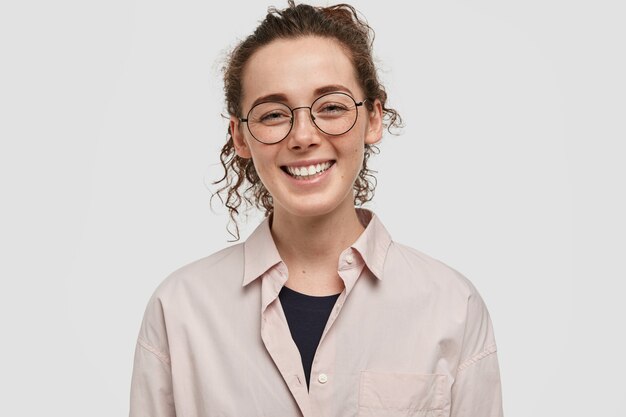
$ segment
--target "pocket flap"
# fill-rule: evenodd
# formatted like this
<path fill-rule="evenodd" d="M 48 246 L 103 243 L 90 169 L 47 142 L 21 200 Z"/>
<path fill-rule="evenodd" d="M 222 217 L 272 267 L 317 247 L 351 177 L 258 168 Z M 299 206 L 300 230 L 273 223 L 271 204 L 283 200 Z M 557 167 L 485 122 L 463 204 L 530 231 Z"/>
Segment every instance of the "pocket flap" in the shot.
<path fill-rule="evenodd" d="M 443 394 L 446 376 L 441 374 L 390 373 L 385 372 L 361 371 L 359 406 L 369 408 L 421 411 L 438 410 L 444 408 L 444 398 Z"/>

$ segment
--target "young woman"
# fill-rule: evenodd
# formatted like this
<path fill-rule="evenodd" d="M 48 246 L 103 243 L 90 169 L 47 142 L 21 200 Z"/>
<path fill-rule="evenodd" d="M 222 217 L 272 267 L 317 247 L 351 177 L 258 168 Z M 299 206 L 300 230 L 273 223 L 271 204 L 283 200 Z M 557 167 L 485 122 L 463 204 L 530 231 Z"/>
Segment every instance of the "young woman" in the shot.
<path fill-rule="evenodd" d="M 290 3 L 286 10 L 272 10 L 254 32 L 234 49 L 225 68 L 225 91 L 230 120 L 228 139 L 220 157 L 226 170 L 221 191 L 234 221 L 241 205 L 247 201 L 263 209 L 267 217 L 244 243 L 240 243 L 174 271 L 155 291 L 146 308 L 137 343 L 131 391 L 130 417 L 217 416 L 325 417 L 338 416 L 414 416 L 497 417 L 502 415 L 500 377 L 494 336 L 488 311 L 473 284 L 460 273 L 423 253 L 394 242 L 378 217 L 368 210 L 355 207 L 371 198 L 373 189 L 366 163 L 385 126 L 399 125 L 399 114 L 387 107 L 385 90 L 379 83 L 372 58 L 371 31 L 351 6 L 314 7 Z"/>

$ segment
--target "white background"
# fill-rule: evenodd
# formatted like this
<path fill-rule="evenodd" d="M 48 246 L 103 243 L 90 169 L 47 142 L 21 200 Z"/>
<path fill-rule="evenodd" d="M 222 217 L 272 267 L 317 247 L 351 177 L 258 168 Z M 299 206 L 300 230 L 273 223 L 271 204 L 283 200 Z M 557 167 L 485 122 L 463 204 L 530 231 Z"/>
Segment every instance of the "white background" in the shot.
<path fill-rule="evenodd" d="M 462 272 L 475 283 L 490 309 L 499 349 L 506 416 L 623 416 L 625 360 L 624 316 L 625 188 L 625 9 L 620 1 L 468 1 L 406 2 L 354 1 L 376 31 L 375 51 L 390 97 L 389 104 L 400 111 L 407 125 L 401 136 L 386 136 L 371 165 L 378 170 L 379 187 L 372 207 L 396 240 L 428 253 Z M 228 245 L 225 209 L 209 210 L 209 184 L 221 174 L 216 164 L 226 129 L 219 67 L 226 52 L 264 17 L 268 3 L 257 1 L 65 1 L 4 1 L 0 7 L 0 190 L 2 194 L 0 288 L 1 416 L 127 416 L 134 345 L 146 302 L 157 285 L 173 270 Z M 257 223 L 255 217 L 241 230 L 244 239 Z"/>

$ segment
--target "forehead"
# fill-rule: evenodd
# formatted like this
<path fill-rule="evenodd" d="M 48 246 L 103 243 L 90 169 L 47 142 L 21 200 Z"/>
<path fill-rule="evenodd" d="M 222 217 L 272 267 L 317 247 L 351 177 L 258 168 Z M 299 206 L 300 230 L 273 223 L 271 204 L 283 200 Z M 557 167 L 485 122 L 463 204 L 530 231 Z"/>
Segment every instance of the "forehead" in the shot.
<path fill-rule="evenodd" d="M 243 92 L 242 102 L 244 109 L 249 108 L 251 103 L 259 97 L 276 94 L 285 96 L 289 102 L 301 104 L 315 98 L 315 90 L 328 85 L 340 85 L 346 87 L 354 95 L 360 95 L 360 89 L 355 74 L 354 68 L 350 59 L 338 41 L 328 38 L 310 37 L 276 40 L 256 51 L 247 62 L 244 68 L 242 80 Z"/>

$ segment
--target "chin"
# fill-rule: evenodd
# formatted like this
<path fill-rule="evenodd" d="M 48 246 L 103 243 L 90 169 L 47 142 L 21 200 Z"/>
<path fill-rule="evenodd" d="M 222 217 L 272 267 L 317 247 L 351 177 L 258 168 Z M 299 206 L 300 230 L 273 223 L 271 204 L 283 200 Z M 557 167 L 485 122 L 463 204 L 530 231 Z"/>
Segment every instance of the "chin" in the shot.
<path fill-rule="evenodd" d="M 316 217 L 325 215 L 332 212 L 337 206 L 322 204 L 318 204 L 311 205 L 302 205 L 302 204 L 287 206 L 288 207 L 283 206 L 281 210 L 288 213 L 291 215 L 301 217 Z"/>
<path fill-rule="evenodd" d="M 288 203 L 284 204 L 276 205 L 276 209 L 282 212 L 288 213 L 289 215 L 301 217 L 312 217 L 323 216 L 341 208 L 345 205 L 349 203 L 351 208 L 353 205 L 353 196 L 351 192 L 346 198 L 342 198 L 339 196 L 329 196 L 325 198 L 313 195 L 304 197 L 296 198 Z M 347 198 L 351 198 L 349 202 L 345 202 Z"/>

